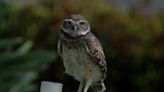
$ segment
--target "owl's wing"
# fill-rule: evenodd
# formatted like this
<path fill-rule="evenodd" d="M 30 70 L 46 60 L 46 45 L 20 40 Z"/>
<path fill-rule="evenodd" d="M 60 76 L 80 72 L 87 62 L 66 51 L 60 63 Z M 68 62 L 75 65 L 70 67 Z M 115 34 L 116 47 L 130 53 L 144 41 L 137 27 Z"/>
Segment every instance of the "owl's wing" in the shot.
<path fill-rule="evenodd" d="M 62 47 L 61 40 L 58 40 L 57 47 L 58 54 L 62 57 Z"/>
<path fill-rule="evenodd" d="M 96 36 L 91 33 L 88 34 L 90 35 L 87 35 L 86 39 L 83 40 L 85 40 L 84 43 L 86 49 L 88 53 L 100 67 L 103 74 L 103 78 L 105 79 L 107 74 L 107 66 L 104 53 L 103 50 L 103 49 L 100 42 L 99 41 L 96 37 Z"/>

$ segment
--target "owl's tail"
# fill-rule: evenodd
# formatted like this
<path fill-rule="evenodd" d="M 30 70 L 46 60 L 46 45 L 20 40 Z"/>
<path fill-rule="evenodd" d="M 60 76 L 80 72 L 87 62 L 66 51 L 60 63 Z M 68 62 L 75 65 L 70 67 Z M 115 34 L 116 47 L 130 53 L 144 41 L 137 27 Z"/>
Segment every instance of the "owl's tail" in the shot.
<path fill-rule="evenodd" d="M 106 88 L 104 84 L 102 79 L 101 81 L 97 81 L 99 82 L 93 84 L 91 87 L 92 88 L 94 92 L 103 92 L 107 89 Z"/>

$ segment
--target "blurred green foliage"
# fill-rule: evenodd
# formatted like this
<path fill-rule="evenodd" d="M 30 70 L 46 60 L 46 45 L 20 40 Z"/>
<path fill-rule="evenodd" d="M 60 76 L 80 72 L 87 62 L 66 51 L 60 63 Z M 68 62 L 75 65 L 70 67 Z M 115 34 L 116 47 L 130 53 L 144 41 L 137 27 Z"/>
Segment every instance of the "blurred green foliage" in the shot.
<path fill-rule="evenodd" d="M 56 53 L 48 51 L 42 51 L 32 52 L 30 51 L 33 43 L 31 42 L 33 41 L 25 41 L 23 44 L 22 41 L 20 38 L 16 38 L 14 39 L 0 40 L 0 51 L 1 49 L 0 58 L 0 70 L 1 74 L 0 79 L 0 85 L 1 83 L 0 90 L 2 92 L 30 92 L 36 90 L 37 86 L 32 84 L 31 84 L 38 76 L 37 72 L 42 68 L 40 67 L 45 67 L 46 64 L 54 59 L 56 55 Z"/>
<path fill-rule="evenodd" d="M 0 81 L 1 85 L 0 90 L 2 92 L 38 92 L 38 89 L 33 81 L 39 78 L 38 73 L 39 69 L 44 69 L 42 66 L 46 65 L 55 58 L 56 54 L 56 45 L 58 37 L 58 33 L 62 19 L 71 14 L 76 13 L 84 15 L 90 22 L 92 31 L 96 34 L 101 41 L 103 45 L 105 52 L 107 60 L 108 66 L 108 77 L 106 81 L 107 88 L 107 92 L 161 92 L 164 78 L 164 71 L 163 67 L 164 55 L 164 15 L 162 11 L 154 15 L 148 16 L 143 13 L 142 9 L 135 7 L 133 7 L 130 11 L 124 12 L 118 10 L 113 7 L 108 3 L 104 1 L 98 0 L 89 0 L 91 1 L 83 0 L 40 0 L 37 2 L 32 2 L 32 1 L 28 4 L 22 5 L 20 4 L 4 3 L 3 0 L 0 3 L 0 67 L 1 74 L 0 76 Z"/>

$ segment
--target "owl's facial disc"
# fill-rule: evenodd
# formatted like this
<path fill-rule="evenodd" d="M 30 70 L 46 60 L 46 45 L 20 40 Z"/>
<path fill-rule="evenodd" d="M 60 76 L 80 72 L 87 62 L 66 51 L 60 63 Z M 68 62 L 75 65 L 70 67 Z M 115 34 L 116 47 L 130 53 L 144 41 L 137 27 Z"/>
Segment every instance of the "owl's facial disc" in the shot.
<path fill-rule="evenodd" d="M 75 37 L 74 38 L 85 35 L 90 31 L 90 27 L 88 22 L 85 20 L 84 19 L 80 20 L 69 19 L 65 19 L 63 22 L 62 26 L 61 27 L 62 32 L 63 32 L 71 37 Z"/>

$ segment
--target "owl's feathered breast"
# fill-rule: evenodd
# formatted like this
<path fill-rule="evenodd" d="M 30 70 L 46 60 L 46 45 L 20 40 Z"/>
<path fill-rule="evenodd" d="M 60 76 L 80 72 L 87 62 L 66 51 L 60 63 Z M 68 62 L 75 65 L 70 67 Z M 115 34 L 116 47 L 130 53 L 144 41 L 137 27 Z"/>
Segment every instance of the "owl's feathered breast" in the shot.
<path fill-rule="evenodd" d="M 60 49 L 59 53 L 61 53 L 66 71 L 68 74 L 73 76 L 78 80 L 79 80 L 84 77 L 88 78 L 89 77 L 97 77 L 92 79 L 97 80 L 102 78 L 105 79 L 106 75 L 106 66 L 105 57 L 103 51 L 103 50 L 100 43 L 92 33 L 90 32 L 85 36 L 75 40 L 66 39 L 62 39 L 61 42 L 61 46 L 57 49 Z"/>

